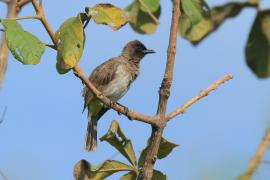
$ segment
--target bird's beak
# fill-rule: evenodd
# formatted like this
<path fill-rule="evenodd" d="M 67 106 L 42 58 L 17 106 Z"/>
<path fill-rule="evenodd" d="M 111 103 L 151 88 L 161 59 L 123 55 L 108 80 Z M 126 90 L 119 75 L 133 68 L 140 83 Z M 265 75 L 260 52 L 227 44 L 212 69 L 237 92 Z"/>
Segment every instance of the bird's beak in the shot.
<path fill-rule="evenodd" d="M 155 53 L 155 51 L 153 50 L 147 49 L 142 52 L 145 54 Z"/>

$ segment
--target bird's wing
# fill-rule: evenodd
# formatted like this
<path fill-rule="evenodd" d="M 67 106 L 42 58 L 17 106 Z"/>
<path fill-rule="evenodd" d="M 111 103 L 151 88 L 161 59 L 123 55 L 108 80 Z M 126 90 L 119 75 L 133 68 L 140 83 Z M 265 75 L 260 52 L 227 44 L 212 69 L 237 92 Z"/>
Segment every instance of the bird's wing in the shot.
<path fill-rule="evenodd" d="M 114 79 L 117 68 L 121 62 L 121 57 L 116 57 L 118 58 L 113 58 L 105 62 L 98 66 L 94 69 L 89 77 L 90 82 L 99 90 L 102 91 L 104 86 L 105 86 Z M 86 86 L 83 91 L 84 101 L 85 99 L 84 109 L 86 108 L 89 102 L 93 99 L 94 95 Z"/>

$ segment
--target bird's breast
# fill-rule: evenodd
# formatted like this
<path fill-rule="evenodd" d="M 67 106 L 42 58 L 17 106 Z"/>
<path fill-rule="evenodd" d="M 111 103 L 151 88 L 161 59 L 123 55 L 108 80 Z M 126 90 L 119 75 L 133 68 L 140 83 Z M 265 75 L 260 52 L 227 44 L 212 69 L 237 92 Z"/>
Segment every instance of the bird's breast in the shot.
<path fill-rule="evenodd" d="M 107 85 L 105 86 L 103 90 L 104 95 L 108 97 L 113 101 L 117 101 L 118 100 L 125 95 L 128 90 L 131 83 L 132 83 L 134 79 L 131 72 L 123 65 L 120 65 L 117 69 L 115 73 L 114 79 Z"/>

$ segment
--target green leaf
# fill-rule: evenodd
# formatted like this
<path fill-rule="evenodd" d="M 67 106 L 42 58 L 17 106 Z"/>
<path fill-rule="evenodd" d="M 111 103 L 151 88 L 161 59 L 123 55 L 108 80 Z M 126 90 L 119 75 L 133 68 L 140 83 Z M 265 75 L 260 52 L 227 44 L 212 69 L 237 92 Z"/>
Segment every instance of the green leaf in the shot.
<path fill-rule="evenodd" d="M 198 41 L 202 38 L 211 30 L 213 25 L 210 16 L 210 12 L 208 7 L 204 0 L 182 0 L 181 3 L 181 12 L 182 14 L 179 19 L 179 32 L 182 37 L 190 41 L 195 42 L 193 41 Z"/>
<path fill-rule="evenodd" d="M 128 173 L 123 175 L 120 179 L 121 180 L 136 180 L 137 178 L 137 176 L 135 172 L 130 172 Z"/>
<path fill-rule="evenodd" d="M 45 45 L 41 43 L 39 39 L 35 36 L 28 32 L 23 29 L 21 25 L 14 20 L 1 20 L 1 22 L 5 29 L 5 32 L 7 44 L 8 47 L 15 59 L 16 59 L 22 63 L 27 65 L 32 64 L 38 64 L 40 61 L 41 56 L 45 50 Z"/>
<path fill-rule="evenodd" d="M 169 155 L 175 147 L 180 146 L 176 144 L 175 144 L 171 142 L 170 142 L 164 138 L 162 137 L 160 144 L 160 145 L 157 156 L 158 159 L 162 159 Z M 148 147 L 148 146 L 141 152 L 140 157 L 138 162 L 138 166 L 141 167 L 143 166 L 143 163 L 146 156 L 146 151 Z"/>
<path fill-rule="evenodd" d="M 160 0 L 141 0 L 144 5 L 148 7 L 148 9 L 152 12 L 156 12 L 160 7 Z M 143 6 L 141 3 L 141 10 L 147 13 L 147 11 Z"/>
<path fill-rule="evenodd" d="M 129 162 L 135 167 L 136 165 L 136 159 L 132 144 L 130 140 L 128 139 L 127 138 L 121 130 L 119 125 L 117 121 L 113 120 L 110 127 L 108 131 L 104 136 L 100 138 L 101 141 L 105 141 L 112 145 L 114 147 L 125 157 L 126 157 Z"/>
<path fill-rule="evenodd" d="M 254 22 L 250 33 L 248 39 L 246 46 L 245 52 L 247 65 L 248 65 L 251 70 L 260 78 L 265 78 L 269 76 L 270 76 L 270 30 L 269 32 L 270 26 L 270 10 L 266 10 L 268 11 L 259 11 Z"/>
<path fill-rule="evenodd" d="M 167 176 L 161 172 L 157 170 L 154 170 L 153 174 L 153 178 L 151 179 L 156 180 L 167 180 Z"/>
<path fill-rule="evenodd" d="M 129 13 L 130 21 L 130 25 L 135 32 L 142 34 L 151 34 L 155 32 L 157 28 L 158 24 L 152 19 L 150 15 L 142 10 L 142 6 L 141 5 L 138 1 L 134 1 L 132 4 L 125 8 L 128 13 Z M 153 15 L 158 19 L 161 13 L 161 9 L 160 4 L 155 12 L 152 12 Z"/>
<path fill-rule="evenodd" d="M 169 155 L 175 147 L 180 146 L 176 144 L 175 144 L 171 142 L 170 142 L 164 138 L 162 137 L 159 150 L 158 151 L 158 156 L 157 154 L 158 159 L 162 159 Z"/>
<path fill-rule="evenodd" d="M 127 13 L 123 10 L 111 4 L 98 4 L 93 7 L 94 8 L 87 7 L 86 10 L 87 14 L 92 17 L 97 24 L 102 24 L 107 25 L 114 30 L 116 30 L 120 28 L 125 25 L 128 21 L 128 17 Z"/>
<path fill-rule="evenodd" d="M 206 37 L 211 33 L 219 28 L 219 27 L 223 22 L 229 18 L 232 18 L 237 16 L 245 6 L 250 6 L 246 3 L 231 2 L 220 6 L 216 6 L 212 8 L 211 7 L 210 13 L 211 11 L 211 18 L 213 25 L 212 27 L 199 41 L 193 42 L 195 45 L 199 43 L 202 39 Z"/>
<path fill-rule="evenodd" d="M 87 180 L 89 179 L 102 180 L 111 175 L 117 172 L 124 171 L 134 171 L 136 170 L 132 167 L 125 164 L 121 162 L 112 160 L 108 160 L 104 161 L 101 165 L 95 166 L 93 166 L 85 160 L 81 160 L 75 165 L 74 169 L 73 174 L 76 180 Z"/>
<path fill-rule="evenodd" d="M 85 39 L 83 27 L 83 23 L 82 23 L 80 14 L 76 17 L 74 17 L 70 18 L 63 23 L 57 31 L 55 37 L 57 45 L 57 62 L 56 66 L 59 73 L 62 74 L 67 72 L 72 68 L 76 66 L 80 59 L 84 48 L 84 43 Z"/>

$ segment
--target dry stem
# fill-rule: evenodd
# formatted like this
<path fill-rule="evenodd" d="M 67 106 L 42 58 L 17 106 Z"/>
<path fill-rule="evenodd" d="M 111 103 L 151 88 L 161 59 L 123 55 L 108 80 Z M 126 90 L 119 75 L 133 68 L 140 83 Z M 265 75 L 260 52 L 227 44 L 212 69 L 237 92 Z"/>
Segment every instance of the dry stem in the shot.
<path fill-rule="evenodd" d="M 246 170 L 238 179 L 239 180 L 251 180 L 252 176 L 259 166 L 261 164 L 262 160 L 262 159 L 268 148 L 270 144 L 270 128 L 268 128 L 265 133 L 265 134 L 263 138 L 254 155 L 250 161 Z"/>

